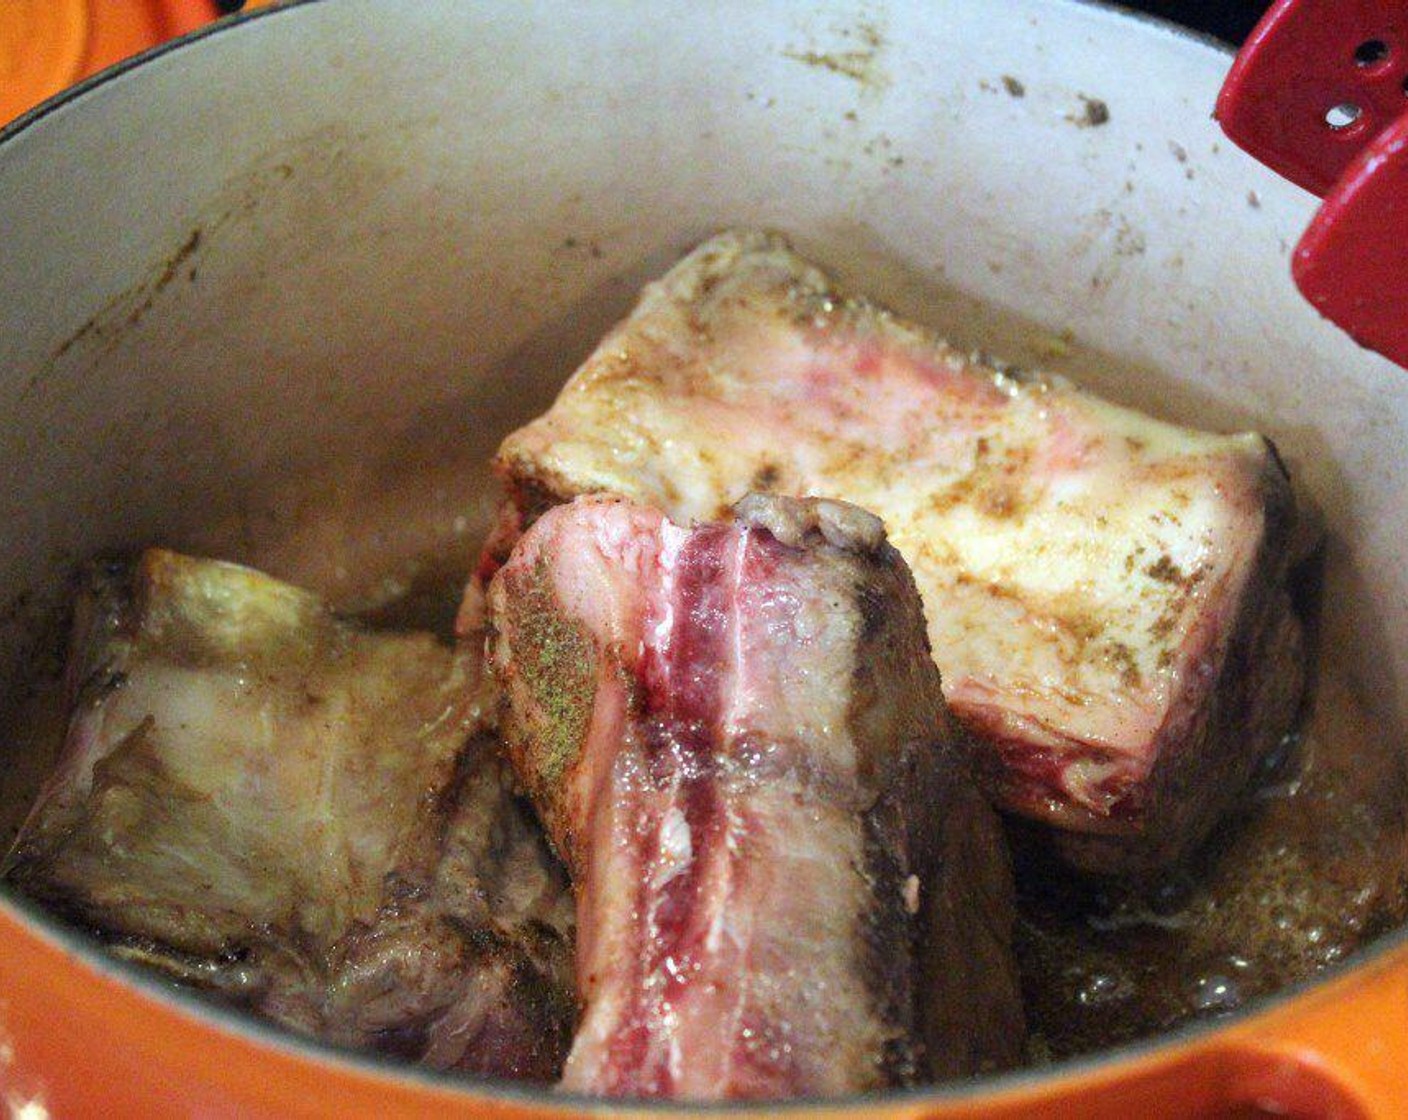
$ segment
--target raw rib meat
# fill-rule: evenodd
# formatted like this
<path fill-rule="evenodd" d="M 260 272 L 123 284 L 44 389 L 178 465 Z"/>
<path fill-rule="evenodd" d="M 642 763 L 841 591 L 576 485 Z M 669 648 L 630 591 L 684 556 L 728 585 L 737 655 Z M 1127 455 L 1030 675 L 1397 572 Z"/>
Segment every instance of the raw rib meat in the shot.
<path fill-rule="evenodd" d="M 246 1004 L 283 1024 L 351 1045 L 394 1051 L 442 1068 L 550 1080 L 556 1077 L 571 1031 L 570 897 L 527 808 L 515 800 L 493 742 L 470 736 L 483 726 L 479 655 L 451 651 L 424 634 L 374 634 L 334 617 L 316 597 L 244 568 L 151 550 L 132 571 L 121 565 L 94 570 L 79 600 L 67 680 L 73 717 L 60 763 L 15 844 L 5 873 L 19 888 L 100 932 L 114 951 Z"/>
<path fill-rule="evenodd" d="M 520 531 L 547 507 L 584 493 L 612 492 L 655 506 L 677 521 L 716 518 L 748 490 L 842 498 L 877 513 L 915 574 L 950 707 L 986 743 L 985 782 L 1001 806 L 1052 825 L 1054 842 L 1079 866 L 1098 871 L 1135 871 L 1173 862 L 1205 836 L 1245 787 L 1257 761 L 1288 730 L 1302 688 L 1301 636 L 1284 587 L 1293 504 L 1285 472 L 1267 441 L 1256 434 L 1215 435 L 1179 428 L 1102 401 L 1055 378 L 990 367 L 863 301 L 847 297 L 775 235 L 730 232 L 704 244 L 655 285 L 570 380 L 549 412 L 505 440 L 496 463 L 511 495 L 481 569 L 487 577 Z"/>
<path fill-rule="evenodd" d="M 1021 1051 L 1022 1019 L 1010 947 L 1013 895 L 1004 837 L 956 749 L 912 580 L 876 518 L 850 505 L 759 496 L 741 502 L 735 523 L 678 528 L 652 509 L 606 498 L 585 498 L 549 512 L 525 535 L 490 587 L 491 663 L 503 687 L 503 731 L 510 755 L 574 878 L 578 904 L 578 989 L 585 1009 L 563 1079 L 570 1089 L 615 1096 L 709 1099 L 836 1095 L 1010 1064 Z"/>

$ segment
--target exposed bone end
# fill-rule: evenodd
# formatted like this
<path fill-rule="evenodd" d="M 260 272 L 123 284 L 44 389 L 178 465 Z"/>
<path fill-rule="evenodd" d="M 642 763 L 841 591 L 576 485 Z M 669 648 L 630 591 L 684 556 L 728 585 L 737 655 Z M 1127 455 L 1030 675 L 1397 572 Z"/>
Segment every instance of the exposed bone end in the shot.
<path fill-rule="evenodd" d="M 733 505 L 733 515 L 741 524 L 766 529 L 781 542 L 791 547 L 802 547 L 809 535 L 818 534 L 832 547 L 859 554 L 877 553 L 886 543 L 884 524 L 880 518 L 860 507 L 847 502 L 824 498 L 792 498 L 754 491 Z"/>

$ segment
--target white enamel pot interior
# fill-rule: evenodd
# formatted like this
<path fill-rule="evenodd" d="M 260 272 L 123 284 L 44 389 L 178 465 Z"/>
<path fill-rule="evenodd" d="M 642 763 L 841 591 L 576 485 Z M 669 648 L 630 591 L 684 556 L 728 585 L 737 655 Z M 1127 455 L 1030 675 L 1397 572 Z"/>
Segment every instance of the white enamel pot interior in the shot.
<path fill-rule="evenodd" d="M 1111 397 L 1199 427 L 1258 428 L 1272 435 L 1329 528 L 1323 656 L 1395 751 L 1402 731 L 1398 682 L 1408 678 L 1408 415 L 1397 372 L 1318 319 L 1290 285 L 1287 256 L 1313 201 L 1229 147 L 1208 115 L 1230 56 L 1200 40 L 1102 6 L 1052 0 L 593 5 L 317 0 L 245 18 L 101 77 L 13 125 L 0 139 L 0 499 L 6 531 L 0 549 L 0 678 L 18 688 L 72 565 L 93 553 L 156 543 L 251 562 L 356 606 L 370 601 L 418 555 L 465 565 L 495 499 L 483 465 L 502 435 L 540 409 L 643 282 L 708 233 L 733 225 L 776 227 L 850 283 L 965 344 L 1071 375 Z M 64 1116 L 102 1098 L 117 1113 L 158 1109 L 248 1115 L 366 1108 L 522 1115 L 587 1105 L 499 1087 L 475 1088 L 321 1050 L 205 1008 L 110 963 L 24 903 L 0 893 L 8 972 L 0 962 L 0 1083 L 11 1102 L 39 1101 Z M 1344 1062 L 1291 1030 L 1308 1008 L 1338 1006 L 1404 957 L 1396 934 L 1324 983 L 1211 1026 L 1098 1060 L 894 1098 L 895 1115 L 1018 1115 L 1036 1102 L 1067 1115 L 1172 1115 L 1244 1101 L 1319 1100 L 1372 1112 L 1373 1089 L 1408 1053 Z M 7 827 L 45 762 L 22 742 L 9 745 L 0 773 Z M 84 1050 L 109 1031 L 108 1057 L 123 1069 L 95 1098 Z M 68 1025 L 40 1044 L 36 1007 Z"/>

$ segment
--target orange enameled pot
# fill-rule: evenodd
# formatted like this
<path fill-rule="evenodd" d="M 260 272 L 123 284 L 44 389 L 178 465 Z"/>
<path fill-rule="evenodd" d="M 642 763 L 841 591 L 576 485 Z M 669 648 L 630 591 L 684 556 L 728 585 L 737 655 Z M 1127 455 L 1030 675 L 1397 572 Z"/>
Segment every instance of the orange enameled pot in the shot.
<path fill-rule="evenodd" d="M 220 11 L 214 0 L 12 0 L 0 7 L 0 71 L 5 80 L 0 85 L 0 122 L 6 122 L 74 82 L 168 38 L 190 32 L 217 17 Z"/>
<path fill-rule="evenodd" d="M 729 224 L 779 227 L 850 282 L 967 344 L 1071 374 L 1109 396 L 1200 427 L 1258 427 L 1273 436 L 1328 524 L 1321 662 L 1374 730 L 1370 746 L 1396 761 L 1403 742 L 1398 683 L 1408 674 L 1408 409 L 1387 366 L 1318 320 L 1289 284 L 1286 254 L 1313 201 L 1221 142 L 1208 114 L 1230 57 L 1210 44 L 1104 6 L 1060 0 L 834 0 L 800 11 L 780 4 L 486 5 L 400 0 L 311 0 L 230 21 L 102 75 L 0 132 L 0 498 L 8 531 L 0 551 L 0 675 L 18 689 L 75 560 L 148 542 L 242 559 L 346 601 L 417 553 L 469 549 L 493 505 L 483 465 L 502 434 L 538 410 L 647 277 L 705 234 Z M 562 1115 L 627 1108 L 433 1076 L 297 1040 L 161 986 L 13 896 L 0 893 L 0 1094 L 13 1115 Z M 788 1106 L 816 1116 L 1399 1116 L 1408 1045 L 1408 942 L 1395 930 L 1306 986 L 1209 1023 L 1091 1059 L 885 1099 Z M 5 747 L 0 806 L 9 827 L 43 766 L 31 742 Z"/>

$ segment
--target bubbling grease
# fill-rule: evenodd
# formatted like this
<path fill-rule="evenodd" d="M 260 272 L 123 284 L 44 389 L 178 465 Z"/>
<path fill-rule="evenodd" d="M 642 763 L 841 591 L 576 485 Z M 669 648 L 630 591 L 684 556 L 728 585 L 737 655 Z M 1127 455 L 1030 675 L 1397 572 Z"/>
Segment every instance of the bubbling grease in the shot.
<path fill-rule="evenodd" d="M 1187 1022 L 1225 1017 L 1259 997 L 1313 977 L 1377 936 L 1408 920 L 1408 797 L 1401 754 L 1359 702 L 1339 661 L 1326 658 L 1302 725 L 1263 766 L 1255 793 L 1188 866 L 1139 885 L 1085 881 L 1055 865 L 1020 826 L 1014 833 L 1019 905 L 1017 948 L 1032 1034 L 1028 1054 L 1034 1062 L 1062 1059 L 1150 1036 Z"/>

